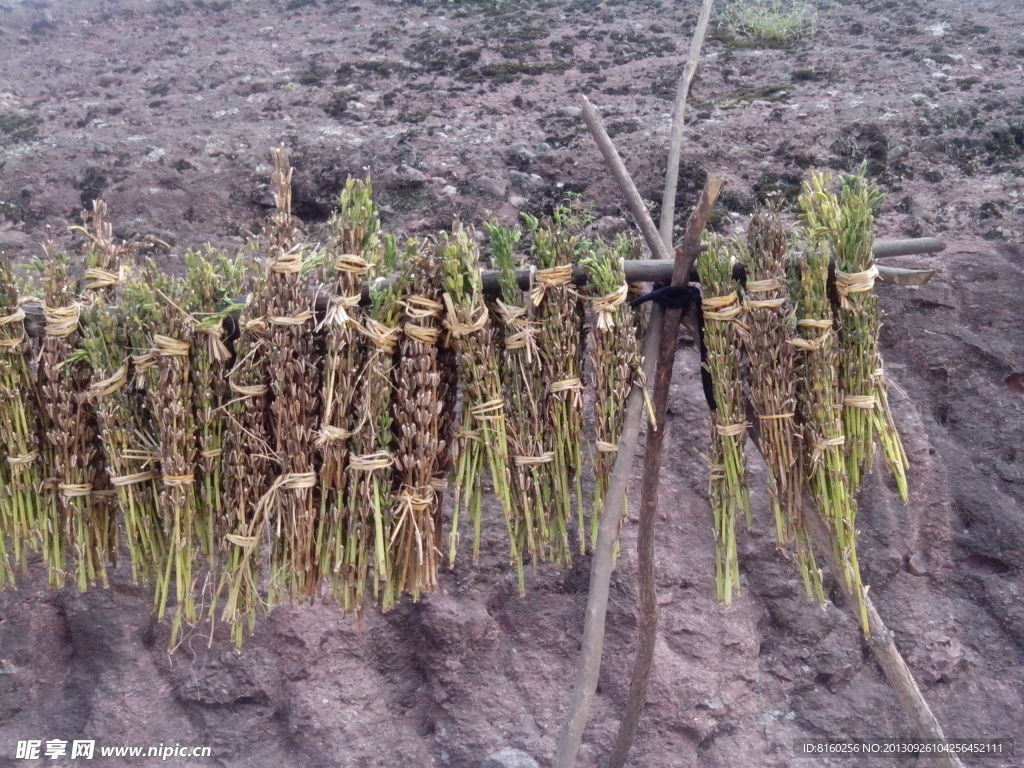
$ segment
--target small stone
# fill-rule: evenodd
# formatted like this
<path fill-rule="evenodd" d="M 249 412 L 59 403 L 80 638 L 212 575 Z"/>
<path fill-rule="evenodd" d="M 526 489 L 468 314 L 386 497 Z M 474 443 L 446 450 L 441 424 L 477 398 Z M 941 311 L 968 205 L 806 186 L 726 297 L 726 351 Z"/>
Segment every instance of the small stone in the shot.
<path fill-rule="evenodd" d="M 487 176 L 478 176 L 472 182 L 472 187 L 477 191 L 494 198 L 504 198 L 507 191 L 507 183 L 503 180 Z"/>
<path fill-rule="evenodd" d="M 540 190 L 546 186 L 543 178 L 537 174 L 519 172 L 521 171 L 509 170 L 509 177 L 513 185 L 517 190 L 525 192 Z"/>
<path fill-rule="evenodd" d="M 428 180 L 428 176 L 421 171 L 407 164 L 402 164 L 397 167 L 395 171 L 396 179 L 408 185 L 415 185 L 417 186 L 425 184 Z"/>
<path fill-rule="evenodd" d="M 907 571 L 912 574 L 918 576 L 922 576 L 927 575 L 929 569 L 927 561 L 923 554 L 919 552 L 915 552 L 908 557 L 906 563 Z"/>
<path fill-rule="evenodd" d="M 521 750 L 510 747 L 507 747 L 485 758 L 481 764 L 480 768 L 539 768 L 538 762 L 528 754 Z"/>

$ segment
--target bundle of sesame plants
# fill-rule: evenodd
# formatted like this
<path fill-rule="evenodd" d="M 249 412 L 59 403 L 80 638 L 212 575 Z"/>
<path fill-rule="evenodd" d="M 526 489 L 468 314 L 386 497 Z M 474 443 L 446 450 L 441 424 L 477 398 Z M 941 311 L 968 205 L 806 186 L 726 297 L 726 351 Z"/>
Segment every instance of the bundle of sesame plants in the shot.
<path fill-rule="evenodd" d="M 273 606 L 287 599 L 310 599 L 318 590 L 320 575 L 317 560 L 318 509 L 315 438 L 320 424 L 320 377 L 314 333 L 315 313 L 305 269 L 311 252 L 300 240 L 299 224 L 291 212 L 292 170 L 284 148 L 273 150 L 272 185 L 275 207 L 264 228 L 264 245 L 267 256 L 266 307 L 268 370 L 272 397 L 270 407 L 277 477 L 260 502 L 275 533 L 271 550 L 270 601 Z"/>
<path fill-rule="evenodd" d="M 82 331 L 82 348 L 91 371 L 91 382 L 85 394 L 95 411 L 111 493 L 122 519 L 133 579 L 136 583 L 157 585 L 156 603 L 164 604 L 167 586 L 160 581 L 167 548 L 159 503 L 158 468 L 159 453 L 149 404 L 133 383 L 131 351 L 134 345 L 144 343 L 145 331 L 140 327 L 153 319 L 133 312 L 131 302 L 122 298 L 123 285 L 135 248 L 132 244 L 115 242 L 106 214 L 106 206 L 99 200 L 93 202 L 92 213 L 77 230 L 86 238 L 87 248 L 83 285 L 89 301 L 83 314 Z"/>
<path fill-rule="evenodd" d="M 594 424 L 596 433 L 594 465 L 594 490 L 590 528 L 591 548 L 596 547 L 600 516 L 615 460 L 625 412 L 625 404 L 638 373 L 641 361 L 640 341 L 636 333 L 636 321 L 627 303 L 629 288 L 625 280 L 624 262 L 634 251 L 634 244 L 623 236 L 611 247 L 603 243 L 596 244 L 592 255 L 583 261 L 589 280 L 589 298 L 596 319 L 591 330 L 593 341 L 591 354 L 594 382 Z"/>
<path fill-rule="evenodd" d="M 744 448 L 747 431 L 743 386 L 741 375 L 742 335 L 738 286 L 733 277 L 733 261 L 743 254 L 742 242 L 712 235 L 705 240 L 705 248 L 696 261 L 702 289 L 702 310 L 704 321 L 704 337 L 707 354 L 705 365 L 710 374 L 716 407 L 711 417 L 711 470 L 710 495 L 714 521 L 716 552 L 716 584 L 718 600 L 730 606 L 733 593 L 740 585 L 736 532 L 736 519 L 743 515 L 750 525 L 750 504 L 746 479 L 746 460 Z"/>
<path fill-rule="evenodd" d="M 272 535 L 265 508 L 259 503 L 273 483 L 275 470 L 271 442 L 269 412 L 268 326 L 266 322 L 266 276 L 251 272 L 246 279 L 247 301 L 238 318 L 238 335 L 234 343 L 234 363 L 228 374 L 228 398 L 223 407 L 227 421 L 224 437 L 225 451 L 222 462 L 224 482 L 224 507 L 227 513 L 225 541 L 228 548 L 222 573 L 219 592 L 223 595 L 222 620 L 229 624 L 235 644 L 240 647 L 246 634 L 253 631 L 257 614 L 264 601 L 261 596 L 262 566 L 261 548 Z"/>
<path fill-rule="evenodd" d="M 367 566 L 368 520 L 357 506 L 349 504 L 347 498 L 350 443 L 357 425 L 355 403 L 359 379 L 363 375 L 364 353 L 360 331 L 363 315 L 360 305 L 362 284 L 370 270 L 370 261 L 379 244 L 379 220 L 373 200 L 371 181 L 350 178 L 341 196 L 339 208 L 331 222 L 331 242 L 324 256 L 321 279 L 327 286 L 327 308 L 323 322 L 325 346 L 321 394 L 322 412 L 316 443 L 321 453 L 321 514 L 318 535 L 318 556 L 322 577 L 332 582 L 336 596 L 347 611 L 361 607 Z"/>
<path fill-rule="evenodd" d="M 799 427 L 796 419 L 797 351 L 791 344 L 793 309 L 786 280 L 785 261 L 789 238 L 777 214 L 762 211 L 752 219 L 748 233 L 748 250 L 741 254 L 746 271 L 743 295 L 744 322 L 748 332 L 742 337 L 749 362 L 749 397 L 757 419 L 761 451 L 769 472 L 769 488 L 775 521 L 777 547 L 784 552 L 793 551 L 808 595 L 823 600 L 822 584 L 807 529 L 802 517 L 803 473 Z"/>
<path fill-rule="evenodd" d="M 881 325 L 881 307 L 873 286 L 878 273 L 873 260 L 873 211 L 882 198 L 880 191 L 867 180 L 863 167 L 859 173 L 845 175 L 835 184 L 830 174 L 813 172 L 805 183 L 800 200 L 804 224 L 809 236 L 827 244 L 835 263 L 835 288 L 839 299 L 838 314 L 840 353 L 840 386 L 843 393 L 843 417 L 846 440 L 847 469 L 852 490 L 856 493 L 862 486 L 865 473 L 871 469 L 876 437 L 882 448 L 886 463 L 904 502 L 908 497 L 906 471 L 908 464 L 901 440 L 894 426 L 888 404 L 888 392 L 878 342 Z"/>
<path fill-rule="evenodd" d="M 863 630 L 868 634 L 868 621 L 856 549 L 856 499 L 850 485 L 844 448 L 845 442 L 841 393 L 838 374 L 839 349 L 828 291 L 829 253 L 822 243 L 811 240 L 804 245 L 802 255 L 793 262 L 798 282 L 796 306 L 797 336 L 789 342 L 799 351 L 798 415 L 803 428 L 805 484 L 829 528 L 836 562 L 841 564 L 842 572 L 836 574 L 856 597 Z"/>
<path fill-rule="evenodd" d="M 0 261 L 0 482 L 0 546 L 8 545 L 12 550 L 0 552 L 0 586 L 14 581 L 8 554 L 16 566 L 26 567 L 28 551 L 37 546 L 36 536 L 41 476 L 41 458 L 37 443 L 38 408 L 28 360 L 29 344 L 25 328 L 25 313 L 19 304 L 19 291 L 9 263 Z"/>
<path fill-rule="evenodd" d="M 535 561 L 547 558 L 549 511 L 553 503 L 552 473 L 554 454 L 551 444 L 551 431 L 547 425 L 547 391 L 537 347 L 536 309 L 520 288 L 516 275 L 517 260 L 514 249 L 523 234 L 519 231 L 491 221 L 484 225 L 489 236 L 492 261 L 499 272 L 499 294 L 492 307 L 492 314 L 498 319 L 502 351 L 500 367 L 506 404 L 506 423 L 511 464 L 512 539 L 521 558 L 528 554 Z"/>
<path fill-rule="evenodd" d="M 572 284 L 573 269 L 582 243 L 576 213 L 567 206 L 556 210 L 552 219 L 544 222 L 523 216 L 532 237 L 532 256 L 537 267 L 530 295 L 539 329 L 537 339 L 540 364 L 547 390 L 545 401 L 546 421 L 552 437 L 553 462 L 551 467 L 553 502 L 544 528 L 548 531 L 547 549 L 552 563 L 571 563 L 574 548 L 570 543 L 570 530 L 574 517 L 578 528 L 578 551 L 586 552 L 588 538 L 582 496 L 583 383 L 584 315 L 582 303 Z"/>
<path fill-rule="evenodd" d="M 396 494 L 387 553 L 395 594 L 407 593 L 417 600 L 422 593 L 436 590 L 438 569 L 441 559 L 442 520 L 435 480 L 438 459 L 446 448 L 439 433 L 443 403 L 441 396 L 441 373 L 438 362 L 438 345 L 441 340 L 443 311 L 439 265 L 430 246 L 410 241 L 402 268 L 403 312 L 393 395 L 395 426 L 393 457 Z"/>
<path fill-rule="evenodd" d="M 229 396 L 227 373 L 231 367 L 232 353 L 227 340 L 226 322 L 238 308 L 245 275 L 243 262 L 222 251 L 209 248 L 187 251 L 184 258 L 186 270 L 182 309 L 189 315 L 192 331 L 192 342 L 189 349 L 193 409 L 199 450 L 196 482 L 197 510 L 196 527 L 200 545 L 215 580 L 228 523 L 224 508 L 223 468 L 224 440 L 227 416 L 224 406 Z M 216 589 L 209 605 L 212 616 L 216 608 Z"/>
<path fill-rule="evenodd" d="M 519 574 L 521 589 L 523 584 L 523 560 L 512 534 L 512 509 L 509 468 L 508 436 L 500 370 L 500 360 L 494 331 L 484 299 L 478 249 L 469 232 L 457 225 L 451 236 L 442 238 L 438 250 L 443 272 L 444 302 L 447 310 L 445 321 L 458 362 L 458 375 L 463 391 L 461 437 L 457 448 L 451 557 L 454 562 L 460 516 L 467 515 L 472 522 L 474 561 L 479 555 L 484 469 L 489 473 L 496 498 L 501 505 L 510 537 L 510 554 Z"/>
<path fill-rule="evenodd" d="M 386 237 L 371 262 L 372 277 L 369 287 L 369 303 L 364 309 L 359 330 L 363 338 L 365 357 L 353 404 L 355 425 L 350 443 L 350 454 L 347 469 L 349 475 L 346 515 L 354 530 L 352 549 L 355 555 L 350 561 L 356 577 L 352 599 L 357 608 L 363 604 L 367 580 L 373 578 L 373 599 L 386 611 L 394 605 L 396 597 L 388 546 L 392 534 L 393 486 L 393 458 L 394 418 L 392 407 L 394 388 L 395 354 L 401 332 L 401 286 L 385 279 L 397 266 L 399 249 L 394 237 Z"/>
<path fill-rule="evenodd" d="M 196 341 L 194 323 L 182 307 L 186 300 L 185 281 L 160 274 L 151 261 L 126 287 L 123 305 L 132 316 L 145 319 L 140 322 L 148 337 L 150 348 L 133 358 L 137 384 L 147 392 L 158 435 L 160 472 L 160 510 L 164 525 L 166 548 L 162 574 L 157 585 L 157 613 L 161 618 L 166 612 L 172 585 L 175 600 L 170 643 L 174 648 L 180 640 L 185 625 L 193 626 L 198 618 L 194 593 L 203 545 L 202 513 L 196 483 L 198 445 L 191 362 L 191 346 Z"/>
<path fill-rule="evenodd" d="M 116 531 L 110 503 L 96 495 L 106 481 L 94 409 L 87 395 L 90 371 L 81 343 L 80 322 L 82 307 L 70 288 L 69 261 L 65 254 L 47 252 L 45 261 L 37 263 L 41 276 L 44 320 L 45 325 L 38 366 L 38 391 L 43 419 L 43 431 L 54 476 L 45 478 L 41 512 L 38 521 L 43 540 L 43 557 L 49 568 L 51 584 L 62 586 L 68 573 L 73 573 L 75 583 L 82 592 L 95 583 L 107 584 L 107 566 L 116 546 Z"/>

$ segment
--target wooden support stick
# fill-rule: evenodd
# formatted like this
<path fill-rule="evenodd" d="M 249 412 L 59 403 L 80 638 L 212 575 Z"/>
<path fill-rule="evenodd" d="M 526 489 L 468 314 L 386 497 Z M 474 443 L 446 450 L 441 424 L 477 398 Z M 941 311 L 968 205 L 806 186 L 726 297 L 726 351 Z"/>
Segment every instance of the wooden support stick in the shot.
<path fill-rule="evenodd" d="M 643 419 L 644 394 L 642 385 L 634 384 L 627 399 L 623 424 L 616 457 L 604 502 L 596 546 L 592 556 L 590 582 L 577 673 L 566 721 L 559 738 L 554 764 L 555 768 L 573 768 L 597 685 L 603 648 L 610 581 L 614 563 L 613 552 L 639 434 Z M 580 98 L 583 118 L 621 190 L 650 250 L 662 259 L 670 259 L 673 255 L 661 239 L 646 207 L 593 106 L 584 96 Z M 656 303 L 652 309 L 645 341 L 643 371 L 646 379 L 652 380 L 659 347 L 664 310 Z"/>
<path fill-rule="evenodd" d="M 895 695 L 917 738 L 923 740 L 944 742 L 946 738 L 941 725 L 928 704 L 894 641 L 894 634 L 885 624 L 866 592 L 863 598 L 867 612 L 870 635 L 867 643 Z M 857 615 L 857 599 L 841 575 L 845 570 L 837 559 L 828 528 L 812 499 L 805 495 L 803 507 L 807 512 L 803 518 L 818 549 L 824 553 L 851 610 Z M 955 754 L 941 754 L 934 755 L 934 764 L 943 768 L 963 768 L 963 764 Z"/>
<path fill-rule="evenodd" d="M 648 685 L 654 655 L 658 614 L 654 567 L 654 551 L 658 496 L 664 440 L 667 428 L 667 403 L 677 346 L 682 309 L 668 309 L 664 313 L 652 399 L 657 425 L 647 430 L 644 458 L 637 544 L 639 585 L 637 647 L 626 708 L 609 760 L 609 768 L 621 768 L 625 763 L 632 745 L 646 699 Z M 723 180 L 709 177 L 696 207 L 688 221 L 682 245 L 678 250 L 672 285 L 685 285 L 691 268 L 699 252 L 700 238 L 723 186 Z"/>

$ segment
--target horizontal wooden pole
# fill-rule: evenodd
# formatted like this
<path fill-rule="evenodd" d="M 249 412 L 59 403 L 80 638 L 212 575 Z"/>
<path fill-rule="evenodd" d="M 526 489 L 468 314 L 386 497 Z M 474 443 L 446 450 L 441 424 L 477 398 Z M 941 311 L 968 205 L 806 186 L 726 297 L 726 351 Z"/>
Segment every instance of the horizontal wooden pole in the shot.
<path fill-rule="evenodd" d="M 628 260 L 624 265 L 627 281 L 639 283 L 670 283 L 673 261 L 669 259 Z M 944 250 L 946 244 L 934 238 L 909 239 L 876 241 L 873 252 L 877 258 L 938 252 Z M 929 281 L 934 274 L 934 270 L 920 270 L 876 265 L 882 282 L 902 286 L 921 285 Z M 499 275 L 496 271 L 484 270 L 483 275 L 484 291 L 495 292 L 499 291 Z M 524 269 L 516 271 L 520 287 L 527 289 L 530 283 L 531 270 Z M 581 284 L 586 281 L 585 269 L 577 266 L 574 270 L 574 281 Z M 737 279 L 742 279 L 744 275 L 741 267 L 736 274 Z M 690 278 L 692 282 L 697 282 L 697 275 L 692 272 Z"/>

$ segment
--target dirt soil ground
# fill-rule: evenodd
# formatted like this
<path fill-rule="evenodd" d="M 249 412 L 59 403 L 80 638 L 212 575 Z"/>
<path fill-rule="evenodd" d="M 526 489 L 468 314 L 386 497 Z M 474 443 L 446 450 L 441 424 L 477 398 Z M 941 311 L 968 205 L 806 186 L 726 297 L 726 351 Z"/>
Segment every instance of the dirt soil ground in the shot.
<path fill-rule="evenodd" d="M 625 209 L 580 120 L 577 93 L 595 102 L 646 198 L 660 197 L 674 88 L 696 17 L 696 2 L 284 0 L 88 0 L 16 3 L 0 1 L 0 249 L 17 261 L 36 255 L 47 237 L 63 242 L 81 207 L 102 195 L 122 237 L 154 233 L 180 251 L 206 241 L 232 246 L 257 227 L 268 206 L 268 149 L 283 142 L 297 167 L 296 209 L 314 232 L 325 220 L 347 175 L 371 169 L 387 229 L 423 233 L 493 212 L 509 222 L 521 211 L 542 211 L 570 190 L 594 205 L 603 232 L 626 227 Z M 874 599 L 949 736 L 1014 738 L 1024 751 L 1024 286 L 1024 75 L 1024 6 L 1016 0 L 866 0 L 823 4 L 816 33 L 783 50 L 747 45 L 715 27 L 692 96 L 679 202 L 685 214 L 708 172 L 729 180 L 716 227 L 739 231 L 756 202 L 774 193 L 790 202 L 806 169 L 867 167 L 888 194 L 877 225 L 879 237 L 934 235 L 948 243 L 943 254 L 892 258 L 894 265 L 935 267 L 938 277 L 921 288 L 882 287 L 886 368 L 905 393 L 893 403 L 912 462 L 912 500 L 905 508 L 880 478 L 866 490 L 860 514 L 862 568 Z M 147 598 L 120 570 L 110 591 L 51 593 L 40 574 L 0 597 L 0 764 L 13 766 L 16 740 L 88 738 L 105 745 L 208 744 L 220 767 L 445 766 L 472 768 L 506 745 L 548 764 L 564 716 L 583 622 L 589 560 L 566 572 L 540 569 L 522 600 L 496 541 L 476 566 L 444 574 L 440 593 L 356 626 L 327 605 L 280 610 L 262 624 L 241 655 L 219 631 L 211 644 L 199 633 L 173 658 L 165 654 L 166 628 L 152 626 Z M 845 608 L 806 603 L 793 568 L 775 554 L 761 466 L 754 470 L 759 525 L 742 539 L 744 591 L 729 610 L 716 605 L 703 447 L 706 433 L 695 350 L 682 345 L 671 399 L 657 556 L 661 619 L 655 677 L 630 766 L 804 766 L 792 753 L 797 739 L 908 737 L 908 726 Z M 604 667 L 580 765 L 603 765 L 625 700 L 635 625 L 635 520 L 627 525 L 612 592 Z M 1021 765 L 1019 754 L 983 761 L 988 766 Z M 813 765 L 861 765 L 846 757 Z"/>

